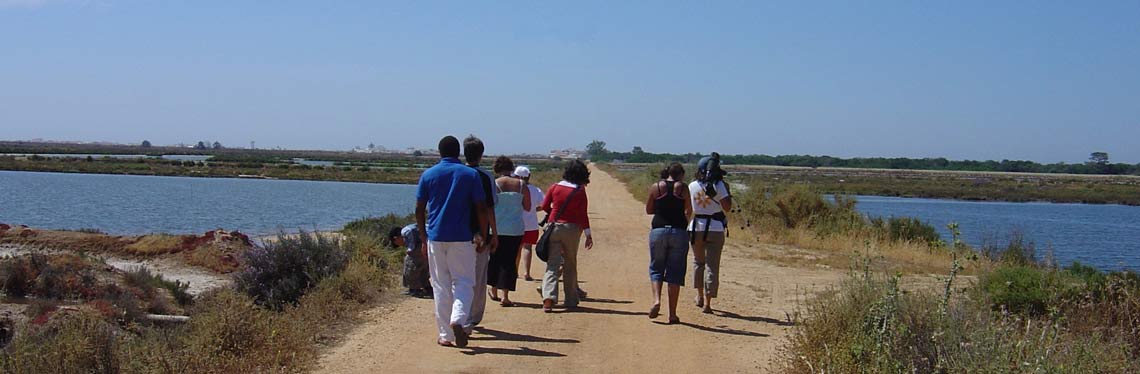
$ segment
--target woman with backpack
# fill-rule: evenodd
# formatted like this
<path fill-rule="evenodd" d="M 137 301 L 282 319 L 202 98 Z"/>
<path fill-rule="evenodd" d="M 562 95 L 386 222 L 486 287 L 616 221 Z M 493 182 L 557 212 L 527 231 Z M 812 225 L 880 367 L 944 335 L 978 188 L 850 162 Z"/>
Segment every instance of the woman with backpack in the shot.
<path fill-rule="evenodd" d="M 689 226 L 693 255 L 693 278 L 696 291 L 695 305 L 703 309 L 703 313 L 711 314 L 713 310 L 711 305 L 712 299 L 717 297 L 719 285 L 720 263 L 722 250 L 725 242 L 727 229 L 727 218 L 725 213 L 732 210 L 732 194 L 723 179 L 725 174 L 719 164 L 719 155 L 714 152 L 711 156 L 703 158 L 699 161 L 697 179 L 688 185 L 695 216 Z"/>
<path fill-rule="evenodd" d="M 585 164 L 578 159 L 569 162 L 562 176 L 563 180 L 551 186 L 543 200 L 541 207 L 551 218 L 548 246 L 549 250 L 546 269 L 543 279 L 542 293 L 544 312 L 552 312 L 553 305 L 557 303 L 559 290 L 558 280 L 560 267 L 562 272 L 565 294 L 564 306 L 568 309 L 575 308 L 579 304 L 577 258 L 579 243 L 583 232 L 586 236 L 585 245 L 586 250 L 592 249 L 594 240 L 591 234 L 589 218 L 587 213 L 588 203 L 586 187 L 589 183 L 590 172 Z"/>
<path fill-rule="evenodd" d="M 662 172 L 662 179 L 649 186 L 645 213 L 653 215 L 652 226 L 649 236 L 650 259 L 649 270 L 654 302 L 649 312 L 649 318 L 654 319 L 659 315 L 663 283 L 668 283 L 669 309 L 668 325 L 680 323 L 676 313 L 680 289 L 684 284 L 686 269 L 686 263 L 689 247 L 689 236 L 687 230 L 689 219 L 692 215 L 692 208 L 688 186 L 683 181 L 685 173 L 683 166 L 678 163 L 673 163 Z"/>

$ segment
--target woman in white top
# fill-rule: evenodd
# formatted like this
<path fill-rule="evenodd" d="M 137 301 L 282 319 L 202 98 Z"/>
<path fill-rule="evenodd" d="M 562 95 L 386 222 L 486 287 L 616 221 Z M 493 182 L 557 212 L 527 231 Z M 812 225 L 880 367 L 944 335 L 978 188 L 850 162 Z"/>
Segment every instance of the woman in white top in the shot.
<path fill-rule="evenodd" d="M 724 213 L 732 210 L 732 202 L 729 190 L 721 178 L 709 178 L 711 173 L 723 173 L 719 166 L 719 158 L 706 157 L 701 159 L 698 165 L 697 179 L 689 185 L 689 189 L 694 217 L 689 226 L 693 256 L 693 280 L 697 293 L 695 300 L 696 306 L 702 307 L 704 313 L 712 313 L 711 300 L 716 297 L 719 286 L 720 264 L 721 254 L 725 240 L 727 219 Z"/>
<path fill-rule="evenodd" d="M 530 272 L 531 267 L 533 248 L 539 237 L 539 228 L 537 216 L 537 208 L 543 200 L 544 195 L 541 189 L 535 186 L 530 184 L 530 171 L 528 167 L 524 166 L 518 166 L 514 171 L 513 176 L 522 180 L 528 187 L 531 206 L 529 211 L 525 212 L 523 217 L 525 229 L 523 240 L 524 251 L 520 252 L 520 258 L 525 266 L 524 279 L 527 281 L 535 281 Z"/>

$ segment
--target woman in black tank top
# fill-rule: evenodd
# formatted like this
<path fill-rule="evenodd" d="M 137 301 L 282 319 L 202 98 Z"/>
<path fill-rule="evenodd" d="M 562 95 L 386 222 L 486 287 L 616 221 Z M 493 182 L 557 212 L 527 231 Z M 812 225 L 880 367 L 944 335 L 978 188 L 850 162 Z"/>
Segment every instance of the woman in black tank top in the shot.
<path fill-rule="evenodd" d="M 684 285 L 687 258 L 689 247 L 687 224 L 693 212 L 688 187 L 684 183 L 684 168 L 678 163 L 673 163 L 662 172 L 662 180 L 650 185 L 646 205 L 646 214 L 653 214 L 652 227 L 649 236 L 650 259 L 649 272 L 652 287 L 654 302 L 649 312 L 650 319 L 655 318 L 660 314 L 661 291 L 663 283 L 668 283 L 669 307 L 669 323 L 674 324 L 680 321 L 676 314 L 680 287 Z"/>
<path fill-rule="evenodd" d="M 657 190 L 657 197 L 654 203 L 654 210 L 652 224 L 652 228 L 677 227 L 687 227 L 686 210 L 686 202 L 683 198 L 678 196 L 678 192 L 683 191 L 687 191 L 687 187 L 673 179 L 667 179 L 654 184 Z"/>

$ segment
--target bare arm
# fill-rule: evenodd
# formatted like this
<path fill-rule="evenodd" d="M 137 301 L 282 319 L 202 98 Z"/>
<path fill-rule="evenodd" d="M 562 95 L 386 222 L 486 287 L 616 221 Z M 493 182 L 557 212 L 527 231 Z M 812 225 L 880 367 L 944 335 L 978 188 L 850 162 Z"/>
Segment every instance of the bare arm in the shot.
<path fill-rule="evenodd" d="M 646 214 L 650 215 L 655 214 L 655 202 L 657 198 L 658 188 L 656 188 L 659 184 L 655 182 L 653 185 L 649 186 L 647 194 L 646 206 L 645 208 Z"/>
<path fill-rule="evenodd" d="M 420 235 L 421 249 L 426 257 L 427 254 L 427 236 L 426 234 L 427 230 L 426 221 L 426 206 L 427 202 L 423 200 L 418 200 L 416 204 L 415 214 L 418 231 L 419 237 Z"/>
<path fill-rule="evenodd" d="M 485 203 L 481 201 L 477 201 L 475 204 L 475 209 L 473 213 L 475 214 L 479 230 L 475 235 L 476 252 L 482 253 L 486 246 L 487 241 L 486 236 L 489 229 L 489 224 L 486 213 L 487 207 Z"/>
<path fill-rule="evenodd" d="M 726 196 L 720 200 L 720 204 L 722 208 L 725 212 L 731 212 L 733 205 L 731 197 L 731 193 L 728 182 L 722 182 L 725 189 Z"/>
<path fill-rule="evenodd" d="M 484 204 L 482 209 L 484 212 L 484 221 L 486 221 L 486 226 L 483 230 L 490 229 L 491 235 L 489 242 L 488 249 L 493 252 L 497 249 L 498 239 L 497 224 L 493 208 Z"/>
<path fill-rule="evenodd" d="M 531 196 L 529 187 L 519 179 L 520 185 L 520 189 L 523 197 L 522 202 L 523 209 L 526 213 L 531 211 Z"/>
<path fill-rule="evenodd" d="M 681 198 L 684 203 L 684 213 L 687 221 L 691 221 L 693 216 L 693 209 L 692 205 L 690 192 L 688 188 L 682 182 L 677 182 L 675 188 L 681 192 Z"/>

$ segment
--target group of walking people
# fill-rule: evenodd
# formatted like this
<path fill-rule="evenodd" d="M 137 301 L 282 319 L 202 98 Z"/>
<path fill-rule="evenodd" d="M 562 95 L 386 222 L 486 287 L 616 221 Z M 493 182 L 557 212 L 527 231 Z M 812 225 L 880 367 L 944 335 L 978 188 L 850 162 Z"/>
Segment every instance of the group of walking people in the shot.
<path fill-rule="evenodd" d="M 544 296 L 543 309 L 549 313 L 559 298 L 559 277 L 563 279 L 566 294 L 563 306 L 573 309 L 579 301 L 576 254 L 582 234 L 586 236 L 586 249 L 592 248 L 593 241 L 586 212 L 588 204 L 584 186 L 589 183 L 589 171 L 582 161 L 573 161 L 566 168 L 562 181 L 550 188 L 548 194 L 529 184 L 530 169 L 515 166 L 510 158 L 498 157 L 493 164 L 493 174 L 479 167 L 484 151 L 484 143 L 472 135 L 461 146 L 465 163 L 459 160 L 461 144 L 456 137 L 448 136 L 439 141 L 440 162 L 423 172 L 416 191 L 416 224 L 390 231 L 389 236 L 393 244 L 407 246 L 404 283 L 410 294 L 421 296 L 429 295 L 434 299 L 436 321 L 439 332 L 438 345 L 466 347 L 468 336 L 481 321 L 488 298 L 505 307 L 514 306 L 509 294 L 516 290 L 519 262 L 525 258 L 526 280 L 533 280 L 530 274 L 530 250 L 539 238 L 536 210 L 542 209 L 550 218 L 547 267 L 540 292 Z M 523 257 L 520 252 L 524 246 L 528 249 Z"/>
<path fill-rule="evenodd" d="M 649 237 L 650 262 L 649 271 L 654 302 L 649 311 L 649 318 L 656 318 L 660 315 L 662 287 L 667 284 L 669 324 L 681 323 L 676 311 L 680 295 L 680 288 L 684 286 L 689 248 L 693 250 L 692 277 L 696 294 L 693 303 L 705 313 L 712 313 L 712 300 L 717 297 L 719 286 L 720 260 L 727 232 L 727 217 L 725 213 L 732 210 L 732 201 L 729 189 L 722 178 L 725 173 L 719 168 L 719 156 L 714 152 L 713 156 L 702 158 L 698 164 L 697 176 L 691 183 L 685 184 L 685 168 L 679 163 L 673 163 L 660 172 L 660 180 L 649 186 L 645 209 L 647 214 L 653 215 Z"/>
<path fill-rule="evenodd" d="M 546 194 L 529 183 L 530 169 L 515 165 L 509 157 L 498 157 L 493 164 L 493 174 L 480 168 L 484 150 L 483 141 L 471 135 L 460 144 L 459 139 L 448 135 L 439 141 L 440 161 L 422 174 L 416 190 L 416 223 L 389 231 L 392 244 L 406 247 L 404 282 L 410 295 L 434 298 L 439 345 L 464 347 L 475 326 L 481 322 L 488 298 L 506 307 L 515 305 L 510 296 L 516 289 L 520 259 L 525 267 L 524 279 L 531 282 L 531 251 L 540 240 L 539 227 L 550 220 L 542 239 L 547 249 L 546 267 L 540 289 L 543 312 L 551 312 L 562 296 L 562 307 L 572 311 L 586 295 L 578 286 L 577 254 L 584 234 L 584 249 L 593 248 L 586 189 L 591 173 L 582 161 L 569 161 L 559 182 L 549 187 Z M 725 239 L 727 224 L 724 212 L 731 210 L 731 198 L 717 157 L 701 159 L 694 182 L 684 183 L 685 169 L 676 162 L 661 172 L 661 179 L 650 186 L 645 211 L 653 217 L 649 240 L 649 274 L 654 302 L 648 314 L 651 319 L 660 315 L 662 288 L 668 289 L 668 324 L 680 323 L 676 312 L 680 290 L 685 282 L 689 248 L 693 248 L 692 276 L 697 292 L 694 303 L 706 313 L 712 313 L 711 300 L 717 297 L 720 255 Z M 537 210 L 547 213 L 542 223 L 538 222 Z"/>

